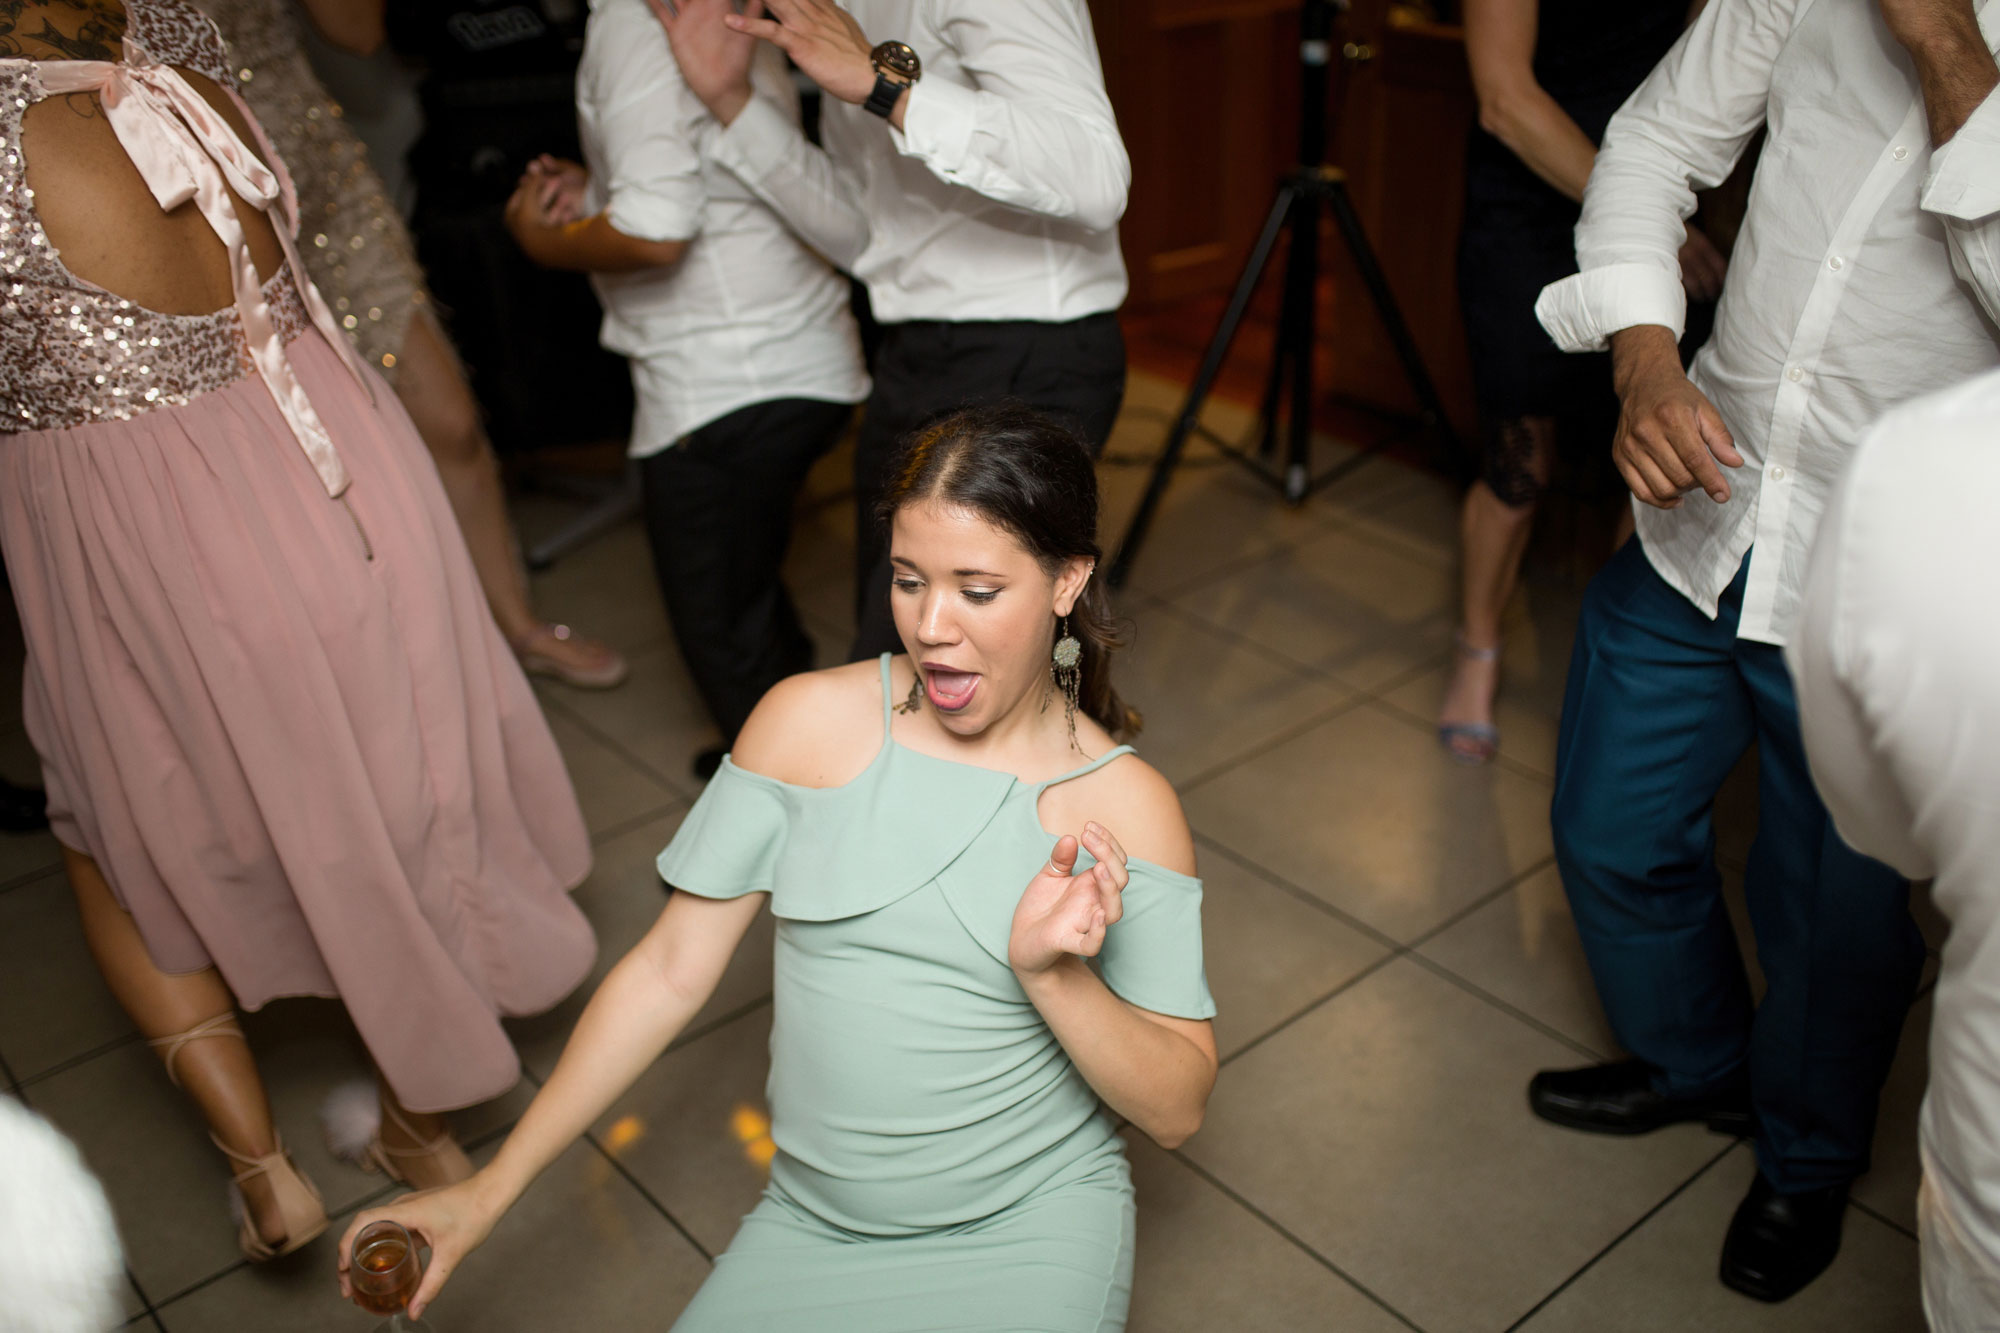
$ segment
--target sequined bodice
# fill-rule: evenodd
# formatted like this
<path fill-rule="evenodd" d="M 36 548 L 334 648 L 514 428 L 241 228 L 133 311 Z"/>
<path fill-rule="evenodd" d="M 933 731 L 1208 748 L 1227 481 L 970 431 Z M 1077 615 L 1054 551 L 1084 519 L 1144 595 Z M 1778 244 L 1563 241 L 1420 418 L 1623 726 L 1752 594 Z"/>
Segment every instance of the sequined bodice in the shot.
<path fill-rule="evenodd" d="M 0 60 L 0 283 L 0 432 L 57 429 L 131 417 L 153 409 L 185 404 L 201 394 L 230 385 L 259 369 L 236 305 L 205 315 L 171 315 L 148 310 L 70 274 L 40 224 L 27 181 L 19 131 L 26 108 L 50 95 L 40 61 Z M 158 62 L 207 76 L 227 89 L 235 83 L 212 22 L 181 0 L 129 0 L 127 39 L 144 47 Z M 308 301 L 287 264 L 263 284 L 262 292 L 277 339 L 286 343 L 312 325 Z"/>

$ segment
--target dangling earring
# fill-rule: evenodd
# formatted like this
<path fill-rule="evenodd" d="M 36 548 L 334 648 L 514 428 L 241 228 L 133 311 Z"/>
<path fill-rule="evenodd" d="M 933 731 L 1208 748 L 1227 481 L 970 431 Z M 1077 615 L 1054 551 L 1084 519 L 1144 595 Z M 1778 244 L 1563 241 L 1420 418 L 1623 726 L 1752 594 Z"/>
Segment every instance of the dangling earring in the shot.
<path fill-rule="evenodd" d="M 914 714 L 920 709 L 924 694 L 922 672 L 920 667 L 912 683 L 910 692 L 903 702 L 895 706 L 895 711 L 902 714 Z"/>
<path fill-rule="evenodd" d="M 1080 678 L 1081 642 L 1069 633 L 1066 614 L 1062 619 L 1059 635 L 1055 643 L 1052 656 L 1052 684 L 1064 694 L 1067 727 L 1072 748 L 1077 748 L 1075 717 L 1080 695 Z M 1044 708 L 1048 697 L 1045 691 Z"/>

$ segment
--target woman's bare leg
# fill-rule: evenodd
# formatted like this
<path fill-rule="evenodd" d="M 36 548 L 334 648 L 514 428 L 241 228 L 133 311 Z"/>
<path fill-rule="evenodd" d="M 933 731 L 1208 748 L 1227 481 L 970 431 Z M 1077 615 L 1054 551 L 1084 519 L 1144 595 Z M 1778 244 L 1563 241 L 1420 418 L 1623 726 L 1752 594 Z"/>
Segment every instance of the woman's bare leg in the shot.
<path fill-rule="evenodd" d="M 534 652 L 580 672 L 598 672 L 617 656 L 608 646 L 582 636 L 556 637 L 531 609 L 525 574 L 509 517 L 498 464 L 480 420 L 477 404 L 434 318 L 421 308 L 409 324 L 397 366 L 396 391 L 432 455 L 493 614 L 504 636 L 518 651 L 530 644 Z"/>
<path fill-rule="evenodd" d="M 383 1145 L 413 1189 L 428 1189 L 456 1183 L 471 1174 L 470 1164 L 454 1141 L 430 1153 L 421 1151 L 451 1131 L 444 1115 L 413 1112 L 399 1102 L 386 1080 L 377 1075 L 382 1114 L 379 1136 Z"/>
<path fill-rule="evenodd" d="M 1454 668 L 1440 712 L 1440 723 L 1491 724 L 1500 668 L 1497 652 L 1501 638 L 1501 619 L 1512 596 L 1531 534 L 1536 505 L 1534 497 L 1548 482 L 1553 459 L 1554 421 L 1548 418 L 1522 418 L 1502 424 L 1503 448 L 1519 473 L 1506 488 L 1522 502 L 1510 503 L 1482 478 L 1467 492 L 1461 515 L 1462 599 L 1461 616 L 1462 646 L 1454 654 Z M 1453 745 L 1468 757 L 1478 758 L 1476 742 Z"/>
<path fill-rule="evenodd" d="M 131 916 L 120 906 L 94 860 L 65 847 L 64 861 L 77 901 L 88 946 L 111 991 L 142 1034 L 149 1039 L 172 1036 L 215 1016 L 235 1011 L 235 999 L 214 968 L 182 975 L 167 974 L 156 967 Z M 212 1037 L 192 1041 L 183 1046 L 173 1064 L 182 1086 L 220 1141 L 245 1157 L 262 1157 L 276 1151 L 276 1134 L 266 1093 L 246 1041 Z M 285 1223 L 266 1179 L 256 1175 L 241 1186 L 251 1221 L 263 1239 L 274 1244 L 285 1236 Z"/>

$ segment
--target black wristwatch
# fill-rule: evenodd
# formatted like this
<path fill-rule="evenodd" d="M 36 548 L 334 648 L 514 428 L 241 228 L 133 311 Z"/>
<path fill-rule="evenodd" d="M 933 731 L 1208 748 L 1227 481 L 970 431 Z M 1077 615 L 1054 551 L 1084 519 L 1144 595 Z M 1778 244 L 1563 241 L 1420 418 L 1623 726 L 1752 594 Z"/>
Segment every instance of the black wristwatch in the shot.
<path fill-rule="evenodd" d="M 863 104 L 865 110 L 884 118 L 889 118 L 901 94 L 921 77 L 922 67 L 917 53 L 908 45 L 899 41 L 886 41 L 874 47 L 871 53 L 871 63 L 876 73 L 876 80 L 873 90 Z"/>

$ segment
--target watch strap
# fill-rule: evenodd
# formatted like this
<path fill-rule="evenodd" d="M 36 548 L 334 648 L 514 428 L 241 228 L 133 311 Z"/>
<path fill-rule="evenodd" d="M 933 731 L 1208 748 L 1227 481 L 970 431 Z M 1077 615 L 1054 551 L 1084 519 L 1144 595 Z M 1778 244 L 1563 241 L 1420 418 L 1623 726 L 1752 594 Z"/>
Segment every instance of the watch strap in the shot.
<path fill-rule="evenodd" d="M 886 119 L 891 115 L 898 99 L 906 88 L 912 86 L 909 82 L 892 79 L 878 69 L 875 84 L 870 94 L 863 104 L 864 110 Z"/>

